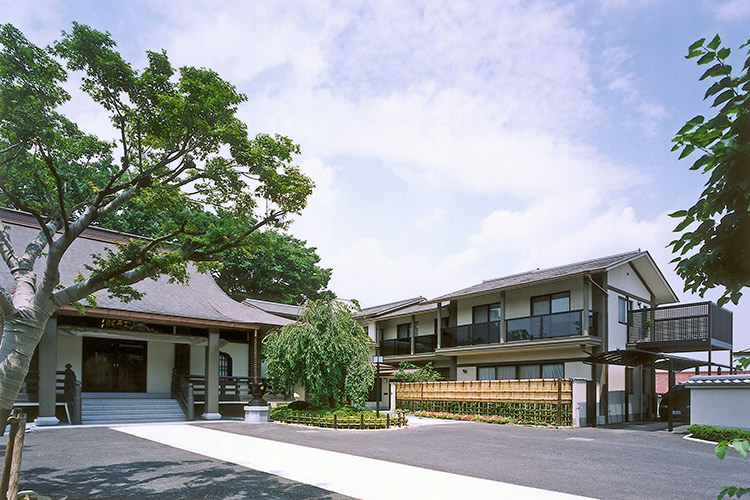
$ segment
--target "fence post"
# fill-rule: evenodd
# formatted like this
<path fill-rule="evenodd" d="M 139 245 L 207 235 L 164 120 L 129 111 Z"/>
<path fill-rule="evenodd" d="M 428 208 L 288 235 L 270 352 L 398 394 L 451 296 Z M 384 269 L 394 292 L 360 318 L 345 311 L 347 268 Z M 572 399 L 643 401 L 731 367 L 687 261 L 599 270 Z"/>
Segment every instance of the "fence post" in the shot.
<path fill-rule="evenodd" d="M 333 421 L 334 425 L 334 429 L 335 431 L 338 427 L 337 416 L 338 415 L 334 414 L 334 417 Z"/>
<path fill-rule="evenodd" d="M 386 414 L 386 428 L 389 429 L 390 427 L 390 414 Z"/>
<path fill-rule="evenodd" d="M 364 429 L 364 415 L 362 414 L 360 414 L 360 430 Z"/>
<path fill-rule="evenodd" d="M 8 418 L 11 429 L 9 434 L 0 482 L 0 499 L 10 498 L 15 499 L 18 491 L 18 481 L 20 472 L 23 444 L 25 434 L 26 420 L 26 415 L 17 410 L 16 414 Z"/>
<path fill-rule="evenodd" d="M 562 423 L 561 405 L 562 401 L 562 379 L 558 379 L 558 386 L 557 409 L 557 424 L 559 427 Z"/>

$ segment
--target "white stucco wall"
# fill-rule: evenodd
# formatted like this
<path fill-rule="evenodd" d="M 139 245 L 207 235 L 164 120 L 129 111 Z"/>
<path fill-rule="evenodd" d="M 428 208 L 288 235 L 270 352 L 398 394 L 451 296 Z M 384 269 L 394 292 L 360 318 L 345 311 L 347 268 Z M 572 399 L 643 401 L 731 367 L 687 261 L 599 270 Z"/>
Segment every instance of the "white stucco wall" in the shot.
<path fill-rule="evenodd" d="M 69 363 L 79 379 L 82 375 L 82 338 L 65 335 L 57 335 L 57 364 L 56 371 L 65 371 L 65 365 Z"/>
<path fill-rule="evenodd" d="M 147 342 L 147 392 L 168 394 L 171 390 L 171 384 L 172 372 L 174 365 L 174 344 L 161 342 Z"/>
<path fill-rule="evenodd" d="M 457 381 L 472 381 L 477 380 L 477 370 L 476 366 L 460 366 L 457 370 Z"/>
<path fill-rule="evenodd" d="M 690 424 L 711 425 L 719 427 L 731 428 L 750 429 L 750 421 L 747 415 L 747 408 L 750 408 L 750 387 L 745 386 L 733 388 L 690 388 L 691 408 Z"/>
<path fill-rule="evenodd" d="M 250 365 L 249 360 L 249 346 L 245 343 L 232 343 L 230 342 L 220 349 L 220 352 L 223 352 L 232 357 L 232 375 L 244 377 L 250 376 L 249 369 Z"/>
<path fill-rule="evenodd" d="M 190 375 L 196 375 L 201 376 L 205 374 L 205 346 L 200 346 L 190 345 Z"/>
<path fill-rule="evenodd" d="M 510 290 L 506 292 L 506 299 L 504 315 L 506 319 L 518 318 L 530 316 L 531 312 L 531 298 L 536 296 L 552 294 L 562 292 L 570 292 L 570 310 L 579 310 L 583 308 L 583 278 L 579 277 L 550 283 L 537 285 L 514 290 Z M 469 320 L 471 317 L 471 310 L 469 310 Z"/>

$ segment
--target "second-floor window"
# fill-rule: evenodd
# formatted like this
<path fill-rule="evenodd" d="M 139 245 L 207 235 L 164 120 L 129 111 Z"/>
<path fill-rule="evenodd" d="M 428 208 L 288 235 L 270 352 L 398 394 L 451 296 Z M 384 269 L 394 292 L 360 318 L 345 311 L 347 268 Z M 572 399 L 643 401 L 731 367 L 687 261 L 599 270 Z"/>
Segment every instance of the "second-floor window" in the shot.
<path fill-rule="evenodd" d="M 561 293 L 532 297 L 531 302 L 531 308 L 532 316 L 536 316 L 570 311 L 570 292 L 561 292 Z"/>
<path fill-rule="evenodd" d="M 499 321 L 501 318 L 501 304 L 498 303 L 479 306 L 475 306 L 473 309 L 473 323 L 485 323 L 493 321 Z"/>
<path fill-rule="evenodd" d="M 397 338 L 401 339 L 404 338 L 408 338 L 410 337 L 411 327 L 411 323 L 407 323 L 403 324 L 397 325 Z"/>
<path fill-rule="evenodd" d="M 632 302 L 623 297 L 618 297 L 618 322 L 620 323 L 627 324 L 628 318 L 628 313 L 632 307 Z"/>

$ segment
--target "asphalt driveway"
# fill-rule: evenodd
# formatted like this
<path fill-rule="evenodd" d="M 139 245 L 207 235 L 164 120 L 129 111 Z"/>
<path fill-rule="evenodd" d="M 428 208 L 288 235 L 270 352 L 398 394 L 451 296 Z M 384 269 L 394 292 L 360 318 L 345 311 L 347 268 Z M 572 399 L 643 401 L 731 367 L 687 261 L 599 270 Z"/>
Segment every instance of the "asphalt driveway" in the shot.
<path fill-rule="evenodd" d="M 733 452 L 722 462 L 714 456 L 712 445 L 684 440 L 683 435 L 645 427 L 554 429 L 457 422 L 450 422 L 384 431 L 335 431 L 277 424 L 251 425 L 235 422 L 220 422 L 200 425 L 221 431 L 485 479 L 602 499 L 713 499 L 724 485 L 750 485 L 750 463 Z M 27 433 L 22 472 L 23 485 L 55 499 L 115 498 L 347 498 L 328 491 L 163 445 L 105 428 L 58 428 Z M 373 477 L 362 477 L 361 481 L 375 481 Z"/>

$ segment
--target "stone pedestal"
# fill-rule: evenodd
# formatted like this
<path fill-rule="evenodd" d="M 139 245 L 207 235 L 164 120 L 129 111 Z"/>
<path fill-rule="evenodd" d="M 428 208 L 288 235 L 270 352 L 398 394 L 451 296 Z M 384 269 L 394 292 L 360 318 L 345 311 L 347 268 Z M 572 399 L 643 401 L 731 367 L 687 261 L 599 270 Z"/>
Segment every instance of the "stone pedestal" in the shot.
<path fill-rule="evenodd" d="M 53 416 L 51 417 L 42 417 L 40 416 L 35 419 L 35 424 L 38 426 L 55 426 L 59 424 L 59 419 Z"/>
<path fill-rule="evenodd" d="M 244 406 L 245 417 L 244 422 L 247 423 L 268 423 L 269 421 L 270 406 Z"/>
<path fill-rule="evenodd" d="M 220 413 L 218 413 L 206 412 L 201 415 L 202 420 L 221 420 L 222 416 Z"/>

